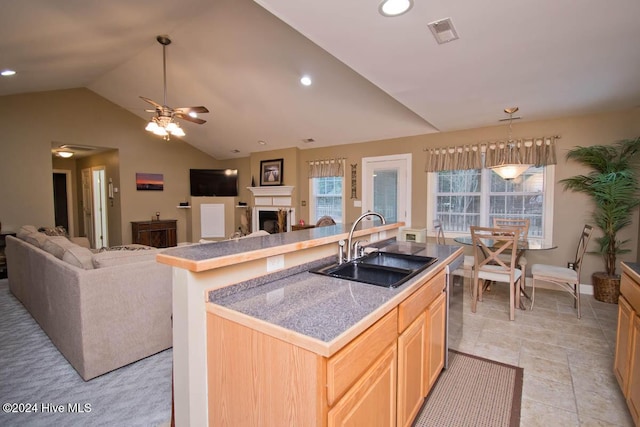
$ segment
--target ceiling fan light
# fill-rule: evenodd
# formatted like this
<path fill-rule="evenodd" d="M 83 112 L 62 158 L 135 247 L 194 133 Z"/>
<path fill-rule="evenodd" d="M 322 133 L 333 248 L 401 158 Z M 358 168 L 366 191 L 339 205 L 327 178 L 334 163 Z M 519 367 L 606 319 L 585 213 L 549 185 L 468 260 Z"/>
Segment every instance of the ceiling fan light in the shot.
<path fill-rule="evenodd" d="M 173 134 L 174 134 L 174 132 L 178 127 L 178 125 L 174 122 L 168 122 L 165 127 L 167 131 Z"/>
<path fill-rule="evenodd" d="M 152 132 L 156 135 L 160 136 L 164 136 L 168 135 L 168 134 L 165 128 L 158 126 Z"/>
<path fill-rule="evenodd" d="M 145 130 L 152 132 L 154 132 L 158 127 L 157 123 L 155 121 L 151 120 L 147 125 L 145 128 Z"/>
<path fill-rule="evenodd" d="M 182 137 L 186 135 L 182 128 L 178 126 L 177 128 L 172 131 L 171 130 L 171 134 L 175 136 Z"/>

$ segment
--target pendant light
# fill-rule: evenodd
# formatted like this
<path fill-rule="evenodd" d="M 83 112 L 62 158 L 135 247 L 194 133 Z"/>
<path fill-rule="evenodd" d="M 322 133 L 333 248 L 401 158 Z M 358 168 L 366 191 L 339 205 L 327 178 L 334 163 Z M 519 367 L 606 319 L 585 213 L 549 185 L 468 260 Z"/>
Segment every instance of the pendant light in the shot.
<path fill-rule="evenodd" d="M 512 126 L 513 114 L 520 109 L 517 107 L 504 108 L 505 113 L 509 114 L 509 129 L 507 145 L 501 152 L 501 157 L 499 162 L 496 165 L 489 167 L 504 180 L 512 180 L 518 177 L 528 169 L 531 165 L 522 163 L 519 154 L 519 150 L 515 142 L 512 137 Z"/>

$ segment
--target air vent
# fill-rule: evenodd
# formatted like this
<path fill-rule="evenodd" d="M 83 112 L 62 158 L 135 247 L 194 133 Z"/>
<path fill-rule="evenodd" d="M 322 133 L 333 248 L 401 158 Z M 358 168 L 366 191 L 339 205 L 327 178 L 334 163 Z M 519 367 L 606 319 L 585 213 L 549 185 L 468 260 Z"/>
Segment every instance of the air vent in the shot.
<path fill-rule="evenodd" d="M 304 138 L 302 141 L 305 143 L 312 143 L 316 141 L 312 138 Z"/>
<path fill-rule="evenodd" d="M 428 26 L 435 38 L 438 43 L 442 44 L 456 40 L 459 38 L 457 33 L 450 18 L 446 18 L 441 20 L 440 20 L 429 23 Z"/>

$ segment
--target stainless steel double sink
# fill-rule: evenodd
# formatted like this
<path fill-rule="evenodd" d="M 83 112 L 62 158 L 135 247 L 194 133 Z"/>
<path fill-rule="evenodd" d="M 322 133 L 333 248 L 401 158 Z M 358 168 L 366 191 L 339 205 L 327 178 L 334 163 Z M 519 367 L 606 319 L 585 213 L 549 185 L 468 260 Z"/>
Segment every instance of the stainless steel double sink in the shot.
<path fill-rule="evenodd" d="M 384 287 L 395 288 L 401 285 L 437 261 L 438 258 L 389 252 L 373 252 L 360 258 L 340 264 L 336 263 L 315 269 L 310 272 L 327 276 L 355 281 Z"/>

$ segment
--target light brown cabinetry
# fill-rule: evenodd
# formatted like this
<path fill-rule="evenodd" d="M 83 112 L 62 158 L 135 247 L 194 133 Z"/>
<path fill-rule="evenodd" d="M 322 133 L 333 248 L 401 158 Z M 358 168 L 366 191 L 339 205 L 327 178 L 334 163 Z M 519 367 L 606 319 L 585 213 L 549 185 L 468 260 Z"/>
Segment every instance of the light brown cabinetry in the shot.
<path fill-rule="evenodd" d="M 445 350 L 446 306 L 446 295 L 443 291 L 430 305 L 426 313 L 427 327 L 427 339 L 425 343 L 427 347 L 426 356 L 428 365 L 425 371 L 426 376 L 425 385 L 427 388 L 425 395 L 429 392 L 444 367 L 445 357 Z"/>
<path fill-rule="evenodd" d="M 635 424 L 639 426 L 640 418 L 640 297 L 640 277 L 627 267 L 623 265 L 623 274 L 621 280 L 618 323 L 617 330 L 616 349 L 614 363 L 614 372 L 622 391 Z"/>
<path fill-rule="evenodd" d="M 421 407 L 424 397 L 425 385 L 424 387 L 425 368 L 426 315 L 424 312 L 398 337 L 398 371 L 400 374 L 398 378 L 398 407 L 397 426 L 403 426 L 410 425 Z"/>
<path fill-rule="evenodd" d="M 375 426 L 386 427 L 394 424 L 396 411 L 396 345 L 392 344 L 374 363 L 337 403 L 328 413 L 328 427 L 341 426 Z"/>
<path fill-rule="evenodd" d="M 406 299 L 399 305 L 398 336 L 398 409 L 397 426 L 404 426 L 411 425 L 431 387 L 444 365 L 444 348 L 445 344 L 444 329 L 444 304 L 446 300 L 444 272 L 441 272 Z"/>
<path fill-rule="evenodd" d="M 263 326 L 251 322 L 243 325 L 209 311 L 207 325 L 207 336 L 209 425 L 251 425 L 270 426 L 293 425 L 316 426 L 381 426 L 410 425 L 420 408 L 429 389 L 428 382 L 435 378 L 442 368 L 444 359 L 444 317 L 445 311 L 444 272 L 441 272 L 330 357 L 325 357 L 300 347 L 294 336 L 288 341 L 273 337 L 261 331 Z M 431 343 L 432 337 L 440 342 Z"/>
<path fill-rule="evenodd" d="M 143 221 L 131 222 L 132 226 L 132 243 L 145 245 L 160 248 L 173 247 L 177 245 L 177 237 L 176 233 L 177 227 L 177 220 L 153 220 L 151 221 Z"/>

